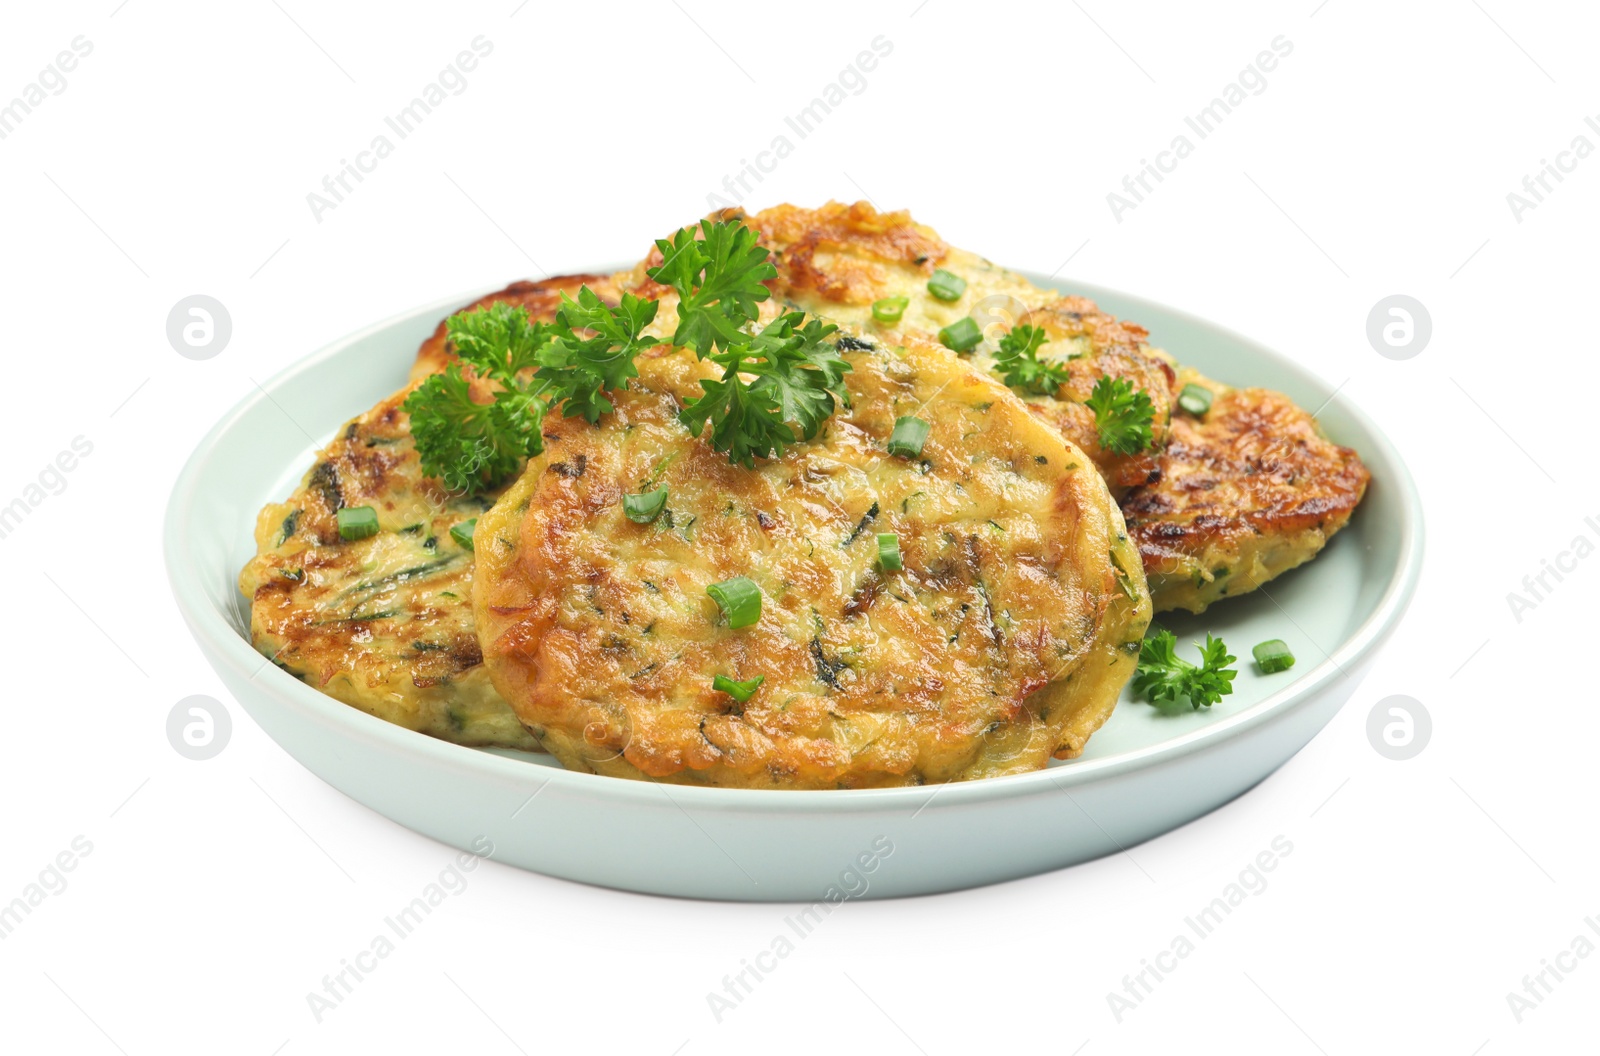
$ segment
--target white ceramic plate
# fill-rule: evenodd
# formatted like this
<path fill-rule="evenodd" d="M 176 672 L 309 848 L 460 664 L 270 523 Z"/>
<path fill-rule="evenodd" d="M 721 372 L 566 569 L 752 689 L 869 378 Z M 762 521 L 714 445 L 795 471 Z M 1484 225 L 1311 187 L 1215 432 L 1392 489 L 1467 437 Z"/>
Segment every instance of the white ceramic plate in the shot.
<path fill-rule="evenodd" d="M 496 859 L 551 875 L 641 892 L 737 900 L 833 900 L 936 892 L 1030 875 L 1116 852 L 1190 821 L 1254 786 L 1306 744 L 1350 696 L 1410 600 L 1420 570 L 1423 535 L 1420 507 L 1400 455 L 1366 417 L 1288 359 L 1192 316 L 1113 291 L 1074 285 L 1108 311 L 1148 326 L 1154 343 L 1221 381 L 1278 389 L 1314 409 L 1331 437 L 1358 450 L 1374 474 L 1367 499 L 1321 557 L 1253 595 L 1219 604 L 1203 617 L 1160 616 L 1185 642 L 1209 631 L 1225 637 L 1241 660 L 1235 693 L 1211 709 L 1166 715 L 1128 694 L 1080 758 L 1031 774 L 949 785 L 879 790 L 792 792 L 685 787 L 564 771 L 546 756 L 464 748 L 393 726 L 328 698 L 266 662 L 248 643 L 248 603 L 236 588 L 237 573 L 253 553 L 252 528 L 259 508 L 290 493 L 315 456 L 306 434 L 321 438 L 402 385 L 418 346 L 443 316 L 474 297 L 453 298 L 417 309 L 334 343 L 280 374 L 226 415 L 204 439 L 177 480 L 167 513 L 164 552 L 178 603 L 203 652 L 247 712 L 284 748 L 329 784 L 404 826 L 464 850 L 487 835 Z M 1263 677 L 1249 661 L 1250 646 L 1268 638 L 1284 638 L 1299 660 L 1290 672 Z"/>

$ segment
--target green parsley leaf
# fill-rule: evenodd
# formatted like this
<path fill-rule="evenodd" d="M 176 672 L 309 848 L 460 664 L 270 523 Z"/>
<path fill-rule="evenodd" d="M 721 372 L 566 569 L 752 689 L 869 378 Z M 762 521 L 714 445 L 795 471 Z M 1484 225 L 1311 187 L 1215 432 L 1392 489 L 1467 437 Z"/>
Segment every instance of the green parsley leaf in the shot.
<path fill-rule="evenodd" d="M 560 405 L 567 417 L 581 416 L 592 423 L 613 407 L 602 393 L 623 389 L 638 372 L 633 362 L 639 351 L 660 342 L 642 333 L 656 314 L 657 304 L 625 293 L 619 306 L 611 307 L 585 285 L 575 301 L 564 293 L 554 323 L 532 321 L 526 308 L 502 303 L 449 317 L 446 327 L 457 356 L 478 376 L 500 386 L 492 403 L 480 404 L 472 399 L 470 385 L 459 364 L 429 378 L 408 396 L 404 404 L 424 473 L 441 481 L 450 491 L 473 492 L 497 486 L 543 449 L 542 424 L 546 412 Z"/>
<path fill-rule="evenodd" d="M 1232 692 L 1232 682 L 1237 673 L 1231 666 L 1237 659 L 1228 653 L 1224 642 L 1208 634 L 1205 645 L 1201 647 L 1201 663 L 1197 665 L 1176 656 L 1176 636 L 1171 631 L 1163 630 L 1144 640 L 1141 648 L 1139 664 L 1133 679 L 1133 688 L 1152 703 L 1177 701 L 1186 697 L 1194 709 L 1213 704 Z"/>
<path fill-rule="evenodd" d="M 474 375 L 498 386 L 493 403 L 477 404 L 460 363 L 423 382 L 405 401 L 424 472 L 457 492 L 493 488 L 517 471 L 524 460 L 543 451 L 541 428 L 545 413 L 556 409 L 592 423 L 615 408 L 605 394 L 623 390 L 637 374 L 637 353 L 661 341 L 643 333 L 656 317 L 658 303 L 625 293 L 614 308 L 585 286 L 574 299 L 565 295 L 552 323 L 532 322 L 525 308 L 500 304 L 454 316 L 446 324 L 455 350 Z M 813 439 L 839 404 L 849 405 L 843 377 L 851 368 L 829 340 L 836 327 L 787 311 L 757 333 L 749 333 L 776 272 L 756 232 L 738 221 L 705 221 L 656 243 L 664 261 L 647 274 L 678 294 L 678 324 L 671 342 L 723 366 L 722 379 L 702 381 L 702 395 L 687 402 L 679 418 L 698 437 L 709 422 L 713 447 L 749 468 L 757 457 L 774 457 L 795 441 Z"/>
<path fill-rule="evenodd" d="M 679 419 L 698 437 L 708 421 L 712 421 L 712 447 L 728 454 L 731 461 L 751 467 L 755 458 L 777 457 L 793 441 L 813 439 L 839 402 L 849 405 L 843 375 L 852 369 L 828 340 L 838 328 L 793 311 L 785 313 L 753 336 L 746 337 L 708 358 L 724 368 L 722 380 L 702 380 L 703 395 L 687 401 Z"/>
<path fill-rule="evenodd" d="M 1101 376 L 1085 404 L 1095 413 L 1098 436 L 1102 448 L 1117 455 L 1132 455 L 1147 449 L 1153 441 L 1154 408 L 1148 395 L 1142 390 L 1136 390 L 1126 379 Z"/>
<path fill-rule="evenodd" d="M 1026 323 L 1015 327 L 1000 339 L 993 369 L 1001 375 L 1007 385 L 1023 392 L 1041 395 L 1052 395 L 1071 379 L 1063 361 L 1039 359 L 1039 350 L 1047 341 L 1047 333 L 1042 329 Z"/>
<path fill-rule="evenodd" d="M 424 474 L 441 481 L 451 492 L 469 493 L 493 487 L 517 471 L 524 460 L 543 451 L 541 428 L 546 404 L 528 392 L 506 390 L 493 403 L 481 404 L 472 400 L 470 386 L 458 365 L 452 365 L 443 373 L 431 376 L 409 395 L 403 405 L 410 418 L 410 427 Z"/>
<path fill-rule="evenodd" d="M 726 369 L 723 380 L 701 380 L 702 396 L 687 401 L 678 418 L 695 436 L 699 436 L 707 423 L 711 421 L 711 442 L 714 449 L 726 453 L 732 462 L 752 468 L 756 457 L 771 457 L 795 439 L 792 430 L 783 422 L 777 401 L 770 391 L 758 392 L 737 377 L 737 365 Z M 732 354 L 742 360 L 742 350 Z"/>
<path fill-rule="evenodd" d="M 821 423 L 834 413 L 837 400 L 848 406 L 848 393 L 843 384 L 843 375 L 853 369 L 827 340 L 837 331 L 837 327 L 814 319 L 807 321 L 801 313 L 790 311 L 773 321 L 750 341 L 750 351 L 763 357 L 759 367 L 747 361 L 743 371 L 758 375 L 754 388 L 772 390 L 783 413 L 784 420 L 796 424 L 800 440 L 811 440 L 820 432 Z"/>
<path fill-rule="evenodd" d="M 563 293 L 556 326 L 557 337 L 537 354 L 539 368 L 535 376 L 550 408 L 562 403 L 565 417 L 583 417 L 592 424 L 614 407 L 601 393 L 626 389 L 628 380 L 638 376 L 635 359 L 639 351 L 659 343 L 657 338 L 644 336 L 642 332 L 654 318 L 658 306 L 656 301 L 645 301 L 625 292 L 618 308 L 610 307 L 585 285 L 576 302 Z M 595 336 L 583 339 L 575 332 L 582 328 L 593 332 Z"/>
<path fill-rule="evenodd" d="M 725 350 L 741 338 L 741 327 L 758 317 L 758 303 L 771 296 L 764 283 L 778 275 L 768 250 L 758 245 L 758 233 L 738 221 L 718 222 L 703 220 L 698 227 L 704 238 L 696 239 L 694 227 L 681 229 L 669 240 L 656 240 L 664 264 L 646 271 L 650 278 L 674 288 L 679 297 L 678 324 L 671 343 L 692 349 L 703 358 L 714 346 Z"/>
<path fill-rule="evenodd" d="M 447 333 L 458 357 L 471 365 L 478 376 L 506 385 L 512 384 L 520 372 L 536 365 L 537 354 L 558 333 L 558 327 L 543 322 L 533 323 L 525 307 L 496 303 L 484 309 L 458 313 L 447 320 Z"/>

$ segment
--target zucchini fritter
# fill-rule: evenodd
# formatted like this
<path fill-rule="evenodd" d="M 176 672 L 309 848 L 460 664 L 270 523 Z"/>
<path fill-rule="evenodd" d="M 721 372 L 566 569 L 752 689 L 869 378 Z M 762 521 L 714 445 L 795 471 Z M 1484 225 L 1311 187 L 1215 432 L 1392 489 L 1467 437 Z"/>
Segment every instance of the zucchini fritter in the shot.
<path fill-rule="evenodd" d="M 979 371 L 990 372 L 999 335 L 1021 323 L 1044 327 L 1050 336 L 1039 356 L 1067 360 L 1070 381 L 1050 396 L 1022 396 L 1032 410 L 1089 453 L 1115 495 L 1139 541 L 1156 612 L 1179 608 L 1199 612 L 1215 599 L 1243 594 L 1313 557 L 1360 503 L 1369 475 L 1356 453 L 1322 438 L 1313 418 L 1282 394 L 1259 389 L 1234 390 L 1186 371 L 1177 377 L 1166 353 L 1148 346 L 1144 327 L 1106 315 L 1086 298 L 1060 296 L 953 246 L 903 212 L 883 214 L 863 202 L 808 210 L 782 205 L 744 218 L 775 252 L 777 295 L 821 316 L 850 324 L 867 334 L 932 337 L 941 328 L 970 315 L 986 338 L 966 357 Z M 1116 455 L 1100 448 L 1093 414 L 1084 403 L 1100 375 L 1123 378 L 1149 395 L 1155 408 L 1152 445 L 1138 455 Z M 1176 395 L 1191 381 L 1221 394 L 1202 422 L 1175 410 Z M 956 301 L 940 301 L 926 287 L 936 266 L 964 278 L 967 290 Z M 873 321 L 871 303 L 890 295 L 908 298 L 903 317 L 890 325 Z"/>
<path fill-rule="evenodd" d="M 257 522 L 258 555 L 243 570 L 239 587 L 251 600 L 252 644 L 279 666 L 339 700 L 398 725 L 462 744 L 537 748 L 483 671 L 470 605 L 473 555 L 450 536 L 451 528 L 483 513 L 494 498 L 450 496 L 422 473 L 402 406 L 410 386 L 349 423 L 287 502 L 264 508 Z M 342 541 L 335 521 L 339 508 L 373 506 L 381 531 L 367 539 Z"/>
<path fill-rule="evenodd" d="M 704 785 L 770 788 L 857 788 L 977 778 L 1027 771 L 1078 753 L 1109 714 L 1132 668 L 1151 611 L 1138 558 L 1102 480 L 1083 456 L 1000 386 L 940 347 L 912 340 L 904 350 L 841 341 L 850 398 L 816 438 L 750 470 L 734 465 L 677 421 L 679 408 L 718 368 L 665 345 L 639 357 L 639 376 L 598 424 L 551 417 L 546 450 L 477 525 L 474 606 L 487 666 L 496 684 L 544 746 L 570 769 Z M 764 595 L 759 623 L 734 630 L 722 624 L 706 587 L 738 576 L 751 578 Z M 932 424 L 919 458 L 892 456 L 884 448 L 898 416 L 916 414 Z M 624 515 L 623 495 L 668 487 L 666 507 L 652 523 L 634 523 Z M 712 687 L 716 675 L 765 681 L 743 704 Z M 897 535 L 903 570 L 878 570 L 876 533 Z"/>
<path fill-rule="evenodd" d="M 1364 494 L 1371 475 L 1354 451 L 1323 438 L 1314 418 L 1283 395 L 1264 389 L 1235 389 L 1183 369 L 1178 383 L 1200 385 L 1213 393 L 1212 407 L 1199 419 L 1181 411 L 1175 415 L 1159 481 L 1128 493 L 1121 502 L 1130 532 L 1139 547 L 1157 611 L 1183 608 L 1197 614 L 1219 599 L 1245 593 L 1316 556 L 1331 535 L 1344 526 Z"/>
<path fill-rule="evenodd" d="M 865 202 L 848 206 L 832 202 L 814 211 L 782 205 L 744 218 L 761 233 L 779 271 L 774 293 L 802 309 L 895 342 L 910 333 L 934 341 L 939 330 L 970 316 L 983 332 L 984 340 L 963 357 L 982 373 L 992 372 L 998 339 L 1020 323 L 1042 327 L 1050 335 L 1039 356 L 1063 362 L 1070 380 L 1049 395 L 1019 394 L 1030 409 L 1090 456 L 1115 495 L 1154 479 L 1172 407 L 1172 370 L 1163 357 L 1149 349 L 1144 328 L 1106 315 L 1084 297 L 1060 297 L 974 254 L 948 245 L 931 229 L 912 221 L 907 212 L 881 213 Z M 1154 407 L 1152 447 L 1138 454 L 1119 454 L 1102 447 L 1093 412 L 1084 404 L 1101 376 L 1125 379 L 1148 395 Z M 940 300 L 928 290 L 929 279 L 940 268 L 966 281 L 965 291 L 953 301 Z M 908 302 L 898 322 L 876 322 L 871 312 L 874 301 L 903 296 Z"/>
<path fill-rule="evenodd" d="M 391 722 L 460 744 L 539 749 L 484 672 L 470 606 L 473 555 L 452 538 L 450 529 L 489 509 L 499 492 L 470 497 L 449 494 L 422 473 L 402 404 L 420 380 L 454 362 L 443 321 L 419 351 L 410 385 L 346 425 L 286 502 L 267 506 L 258 517 L 257 555 L 241 573 L 240 588 L 251 600 L 252 644 L 279 666 L 339 700 Z M 615 287 L 605 276 L 575 275 L 513 284 L 466 307 L 470 310 L 501 302 L 527 307 L 534 319 L 552 319 L 562 291 L 574 296 L 584 283 L 606 298 L 615 298 Z M 378 514 L 380 533 L 367 539 L 342 541 L 336 523 L 339 508 L 372 506 Z M 487 401 L 492 390 L 475 381 L 476 398 Z"/>

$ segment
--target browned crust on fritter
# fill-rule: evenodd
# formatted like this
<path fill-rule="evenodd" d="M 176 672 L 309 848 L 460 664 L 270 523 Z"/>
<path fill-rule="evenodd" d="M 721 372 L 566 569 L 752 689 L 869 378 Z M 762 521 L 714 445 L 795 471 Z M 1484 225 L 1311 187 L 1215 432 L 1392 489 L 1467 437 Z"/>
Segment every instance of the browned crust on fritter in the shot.
<path fill-rule="evenodd" d="M 779 275 L 771 284 L 776 296 L 893 342 L 911 337 L 937 341 L 938 325 L 919 320 L 915 302 L 931 303 L 925 282 L 939 266 L 966 277 L 970 288 L 954 305 L 954 316 L 971 315 L 992 341 L 1022 322 L 1044 327 L 1052 336 L 1045 354 L 1063 358 L 1069 346 L 1076 356 L 1067 362 L 1070 380 L 1051 395 L 1022 395 L 1032 412 L 1058 429 L 1094 462 L 1114 494 L 1155 479 L 1171 409 L 1172 369 L 1160 357 L 1147 352 L 1147 331 L 1136 324 L 1117 320 L 1083 297 L 1058 297 L 978 257 L 948 245 L 932 229 L 915 222 L 907 211 L 881 213 L 866 201 L 847 205 L 833 201 L 813 211 L 783 204 L 749 216 L 732 209 L 717 215 L 741 218 L 762 234 L 762 243 L 772 250 Z M 1102 448 L 1093 413 L 1084 404 L 1101 375 L 1125 379 L 1148 394 L 1154 407 L 1152 446 L 1145 452 L 1127 456 Z M 911 297 L 914 303 L 898 325 L 873 322 L 869 309 L 874 300 L 895 295 Z M 968 358 L 976 370 L 988 372 L 993 352 L 985 345 Z"/>
<path fill-rule="evenodd" d="M 910 266 L 928 277 L 947 259 L 951 248 L 931 230 L 913 222 L 908 211 L 881 213 L 865 201 L 849 205 L 832 202 L 815 211 L 782 205 L 744 219 L 762 235 L 763 244 L 774 250 L 782 287 L 796 291 L 811 290 L 826 300 L 842 304 L 869 304 L 879 296 L 887 280 L 885 265 Z M 830 251 L 831 263 L 826 267 L 819 266 L 816 259 L 821 251 Z"/>
<path fill-rule="evenodd" d="M 551 319 L 560 305 L 562 294 L 575 298 L 582 286 L 587 285 L 607 303 L 615 304 L 621 296 L 612 276 L 597 274 L 570 274 L 538 280 L 519 280 L 500 290 L 483 297 L 456 311 L 473 311 L 499 303 L 526 308 L 533 319 Z M 434 332 L 421 346 L 410 376 L 413 381 L 444 370 L 456 360 L 447 337 L 447 318 L 441 320 Z"/>
<path fill-rule="evenodd" d="M 1165 354 L 1149 348 L 1146 328 L 1109 315 L 1083 297 L 1055 297 L 948 243 L 904 212 L 880 213 L 869 203 L 828 203 L 817 210 L 782 205 L 751 215 L 739 209 L 721 210 L 714 218 L 743 220 L 759 231 L 780 272 L 762 316 L 768 318 L 787 300 L 892 342 L 906 336 L 929 338 L 930 332 L 874 324 L 866 308 L 908 273 L 923 281 L 937 266 L 972 268 L 1011 279 L 1010 295 L 969 306 L 980 323 L 1029 323 L 1046 327 L 1053 342 L 1080 341 L 1089 353 L 1066 362 L 1071 381 L 1052 396 L 1021 395 L 1028 408 L 1084 451 L 1122 502 L 1130 526 L 1139 525 L 1140 546 L 1157 612 L 1180 607 L 1199 611 L 1216 599 L 1238 595 L 1309 559 L 1347 520 L 1364 493 L 1368 472 L 1355 453 L 1321 438 L 1313 419 L 1284 396 L 1262 390 L 1233 390 L 1187 371 L 1179 379 Z M 1102 450 L 1092 412 L 1083 404 L 1101 375 L 1126 379 L 1149 395 L 1156 409 L 1151 449 L 1129 457 Z M 615 286 L 664 301 L 659 320 L 670 321 L 675 296 L 644 273 L 661 262 L 655 249 L 635 268 L 614 277 Z M 1191 380 L 1223 393 L 1203 424 L 1175 410 L 1176 394 Z M 1279 439 L 1303 474 L 1296 485 L 1274 485 Z M 1275 452 L 1266 458 L 1251 455 L 1252 449 Z"/>
<path fill-rule="evenodd" d="M 1312 416 L 1283 395 L 1266 389 L 1232 389 L 1185 372 L 1184 381 L 1201 381 L 1215 393 L 1212 406 L 1203 418 L 1175 414 L 1159 482 L 1127 493 L 1121 503 L 1130 533 L 1139 547 L 1157 609 L 1186 608 L 1197 613 L 1218 598 L 1245 593 L 1270 578 L 1313 557 L 1348 520 L 1364 494 L 1371 475 L 1354 451 L 1325 439 Z"/>
<path fill-rule="evenodd" d="M 459 743 L 537 750 L 538 745 L 495 691 L 485 670 L 471 610 L 472 553 L 451 538 L 450 529 L 488 510 L 503 488 L 478 496 L 455 495 L 423 474 L 403 403 L 422 380 L 456 361 L 443 320 L 420 349 L 408 386 L 348 423 L 323 451 L 297 491 L 284 502 L 268 506 L 258 517 L 257 555 L 241 573 L 240 588 L 251 600 L 252 643 L 279 666 L 335 698 L 394 723 Z M 523 306 L 536 321 L 552 319 L 564 293 L 573 296 L 584 284 L 613 301 L 619 295 L 609 276 L 582 274 L 519 282 L 474 301 L 465 311 L 500 303 Z M 363 540 L 341 541 L 336 523 L 339 508 L 372 506 L 380 519 L 380 535 Z M 467 372 L 476 400 L 489 402 L 494 389 Z"/>
<path fill-rule="evenodd" d="M 1100 310 L 1094 302 L 1081 296 L 1064 296 L 1030 312 L 1020 321 L 1046 329 L 1052 341 L 1088 340 L 1092 352 L 1066 362 L 1069 380 L 1050 396 L 1024 396 L 1031 410 L 1086 449 L 1115 494 L 1160 479 L 1160 450 L 1166 442 L 1173 403 L 1174 369 L 1164 360 L 1146 352 L 1148 331 L 1138 324 L 1118 319 Z M 1153 440 L 1149 450 L 1129 456 L 1106 451 L 1100 444 L 1095 415 L 1086 404 L 1100 378 L 1126 379 L 1135 389 L 1146 392 L 1155 410 L 1152 426 Z"/>
<path fill-rule="evenodd" d="M 262 511 L 257 528 L 258 554 L 241 573 L 240 589 L 251 599 L 252 642 L 274 663 L 327 694 L 394 723 L 461 743 L 535 748 L 535 743 L 495 694 L 484 670 L 470 606 L 473 555 L 450 537 L 450 529 L 488 509 L 489 499 L 451 495 L 422 473 L 402 405 L 415 382 L 354 420 L 325 448 L 295 495 Z M 341 540 L 337 522 L 338 510 L 366 506 L 375 509 L 382 531 L 368 539 Z"/>
<path fill-rule="evenodd" d="M 851 403 L 830 420 L 826 435 L 751 470 L 735 466 L 676 421 L 681 402 L 712 368 L 662 346 L 640 357 L 640 375 L 596 428 L 576 419 L 551 420 L 549 448 L 478 525 L 475 605 L 488 668 L 525 723 L 567 767 L 618 776 L 735 787 L 828 788 L 898 785 L 1022 772 L 1077 753 L 1108 713 L 1127 675 L 1149 611 L 1135 555 L 1102 483 L 1075 451 L 994 383 L 966 370 L 941 348 L 849 352 Z M 721 625 L 704 586 L 737 574 L 751 576 L 766 595 L 759 624 L 735 630 Z M 895 459 L 882 449 L 896 417 L 928 402 L 932 432 L 920 460 Z M 669 487 L 667 513 L 648 526 L 628 522 L 619 503 L 647 482 Z M 896 532 L 906 567 L 885 575 L 873 564 L 875 531 Z M 717 673 L 767 680 L 744 705 L 711 688 Z"/>

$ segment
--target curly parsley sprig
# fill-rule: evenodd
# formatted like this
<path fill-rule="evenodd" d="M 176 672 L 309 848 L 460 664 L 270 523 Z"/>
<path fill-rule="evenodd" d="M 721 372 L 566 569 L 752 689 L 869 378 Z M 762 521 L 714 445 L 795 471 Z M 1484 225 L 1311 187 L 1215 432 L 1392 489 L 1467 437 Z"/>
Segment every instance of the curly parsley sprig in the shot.
<path fill-rule="evenodd" d="M 1194 710 L 1215 703 L 1233 691 L 1232 683 L 1238 672 L 1231 666 L 1237 659 L 1228 653 L 1225 642 L 1208 634 L 1201 651 L 1201 663 L 1197 665 L 1176 656 L 1176 637 L 1171 631 L 1162 630 L 1153 636 L 1145 639 L 1141 647 L 1139 663 L 1133 681 L 1133 688 L 1152 703 L 1175 702 L 1186 697 Z"/>
<path fill-rule="evenodd" d="M 646 273 L 677 291 L 679 323 L 672 341 L 723 367 L 721 380 L 702 380 L 702 396 L 687 400 L 679 418 L 698 437 L 710 423 L 710 443 L 736 463 L 751 468 L 756 458 L 778 457 L 792 442 L 812 440 L 839 404 L 849 405 L 843 375 L 851 369 L 828 340 L 838 328 L 788 310 L 754 334 L 748 329 L 759 315 L 759 304 L 771 295 L 764 283 L 778 274 L 756 233 L 739 222 L 705 221 L 699 225 L 700 239 L 691 227 L 656 243 L 664 262 Z"/>
<path fill-rule="evenodd" d="M 634 361 L 639 352 L 661 342 L 642 333 L 656 315 L 658 304 L 624 292 L 618 307 L 608 306 L 585 285 L 575 302 L 564 293 L 557 318 L 556 338 L 539 353 L 535 382 L 543 385 L 549 407 L 562 406 L 565 417 L 583 416 L 591 424 L 614 407 L 601 393 L 626 389 L 628 380 L 639 375 Z M 595 336 L 583 339 L 575 332 L 580 329 L 591 331 Z"/>
<path fill-rule="evenodd" d="M 646 270 L 649 277 L 679 293 L 678 325 L 671 342 L 677 346 L 691 348 L 703 359 L 714 345 L 724 350 L 746 338 L 741 328 L 758 318 L 758 304 L 771 296 L 764 283 L 777 275 L 776 267 L 768 260 L 769 251 L 758 245 L 758 233 L 738 221 L 718 222 L 702 220 L 699 226 L 701 238 L 696 237 L 695 227 L 682 228 L 670 239 L 657 240 L 656 245 L 663 256 L 663 264 Z"/>
<path fill-rule="evenodd" d="M 687 400 L 679 418 L 696 437 L 710 420 L 712 447 L 729 455 L 729 460 L 751 468 L 755 458 L 776 457 L 792 442 L 812 440 L 840 401 L 848 406 L 848 393 L 843 384 L 843 375 L 852 369 L 827 340 L 838 328 L 814 319 L 806 322 L 803 313 L 790 310 L 753 335 L 734 339 L 725 351 L 705 357 L 725 368 L 721 380 L 702 380 L 703 396 Z"/>
<path fill-rule="evenodd" d="M 564 294 L 553 322 L 532 322 L 525 308 L 500 304 L 450 317 L 446 327 L 457 355 L 475 375 L 496 385 L 494 401 L 479 404 L 459 363 L 426 380 L 405 401 L 424 472 L 458 492 L 496 487 L 543 448 L 542 421 L 553 410 L 594 423 L 614 406 L 605 394 L 623 390 L 637 374 L 637 353 L 661 341 L 644 333 L 657 316 L 658 302 L 626 293 L 614 307 L 584 286 L 575 300 Z M 739 222 L 706 221 L 657 242 L 664 261 L 647 274 L 678 293 L 678 323 L 671 342 L 723 367 L 722 379 L 702 381 L 702 395 L 686 401 L 679 418 L 697 437 L 710 425 L 710 444 L 736 463 L 751 467 L 755 459 L 779 456 L 789 444 L 814 438 L 839 404 L 849 405 L 843 375 L 851 369 L 829 340 L 837 328 L 791 310 L 754 332 L 760 303 L 771 296 L 764 283 L 778 274 L 756 232 Z"/>
<path fill-rule="evenodd" d="M 993 369 L 1002 375 L 1004 383 L 1023 392 L 1039 395 L 1052 395 L 1071 378 L 1064 361 L 1039 358 L 1039 351 L 1049 338 L 1043 329 L 1027 324 L 1020 324 L 1000 338 Z"/>
<path fill-rule="evenodd" d="M 638 376 L 633 357 L 659 340 L 642 334 L 655 315 L 657 304 L 625 293 L 619 306 L 611 308 L 585 286 L 576 301 L 564 294 L 553 323 L 531 321 L 526 308 L 497 303 L 481 310 L 458 313 L 447 320 L 447 333 L 459 359 L 471 367 L 474 375 L 498 386 L 492 403 L 477 403 L 459 363 L 425 380 L 404 402 L 424 473 L 440 480 L 450 491 L 469 492 L 494 487 L 516 472 L 525 459 L 543 451 L 542 423 L 547 412 L 561 406 L 566 416 L 582 416 L 591 423 L 613 408 L 602 392 L 625 388 L 629 378 Z"/>
<path fill-rule="evenodd" d="M 1085 404 L 1095 413 L 1098 438 L 1102 448 L 1116 455 L 1133 455 L 1148 449 L 1153 441 L 1154 407 L 1147 392 L 1136 388 L 1126 379 L 1100 376 Z"/>

